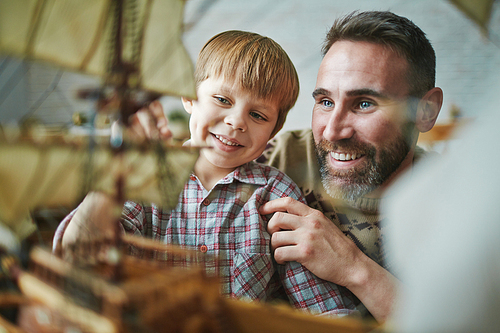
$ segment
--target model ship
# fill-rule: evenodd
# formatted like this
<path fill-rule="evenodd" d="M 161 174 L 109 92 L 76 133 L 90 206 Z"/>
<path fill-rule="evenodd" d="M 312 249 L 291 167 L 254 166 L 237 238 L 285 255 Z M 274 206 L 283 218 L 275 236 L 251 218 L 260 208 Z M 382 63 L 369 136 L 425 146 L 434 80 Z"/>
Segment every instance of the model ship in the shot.
<path fill-rule="evenodd" d="M 0 293 L 0 307 L 15 305 L 19 310 L 17 322 L 8 322 L 0 317 L 0 326 L 11 332 L 295 332 L 307 330 L 318 332 L 366 332 L 374 329 L 373 325 L 353 319 L 334 319 L 318 317 L 295 311 L 287 306 L 267 305 L 227 299 L 220 295 L 217 274 L 217 258 L 147 239 L 117 233 L 110 239 L 96 239 L 78 244 L 71 251 L 71 261 L 42 248 L 34 248 L 30 253 L 27 267 L 23 267 L 12 254 L 1 252 L 0 279 L 14 281 L 21 294 Z M 114 103 L 107 103 L 105 94 L 99 101 L 98 112 L 118 112 L 118 118 L 126 124 L 128 117 L 137 110 L 142 92 L 194 97 L 192 66 L 180 40 L 184 2 L 180 0 L 33 0 L 29 1 L 5 0 L 0 3 L 0 52 L 18 57 L 48 61 L 62 67 L 103 77 L 103 91 L 112 91 Z M 28 210 L 55 205 L 74 207 L 88 191 L 103 191 L 120 203 L 127 199 L 157 203 L 167 208 L 175 205 L 179 194 L 197 158 L 198 150 L 156 143 L 136 144 L 121 139 L 104 141 L 96 137 L 72 138 L 64 135 L 5 137 L 0 144 L 0 220 L 10 227 L 18 225 Z"/>
<path fill-rule="evenodd" d="M 363 322 L 355 319 L 335 319 L 315 316 L 294 310 L 288 306 L 246 302 L 222 297 L 219 292 L 219 283 L 213 269 L 217 264 L 216 258 L 147 239 L 124 235 L 120 258 L 121 276 L 116 282 L 108 278 L 109 271 L 114 270 L 113 261 L 96 261 L 91 268 L 81 269 L 40 248 L 35 248 L 30 255 L 30 268 L 28 272 L 15 269 L 15 263 L 10 269 L 24 295 L 18 302 L 22 304 L 19 316 L 20 328 L 1 320 L 0 324 L 14 332 L 220 332 L 242 332 L 246 333 L 269 332 L 302 332 L 307 330 L 316 332 L 359 333 L 372 331 L 376 326 L 372 323 Z M 93 247 L 80 247 L 89 251 Z"/>

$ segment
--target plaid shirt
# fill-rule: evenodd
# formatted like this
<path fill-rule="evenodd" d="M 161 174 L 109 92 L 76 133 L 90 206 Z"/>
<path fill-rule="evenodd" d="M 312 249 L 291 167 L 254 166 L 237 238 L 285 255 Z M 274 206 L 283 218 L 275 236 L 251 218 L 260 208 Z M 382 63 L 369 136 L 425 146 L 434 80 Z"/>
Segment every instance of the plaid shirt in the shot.
<path fill-rule="evenodd" d="M 303 196 L 295 183 L 285 174 L 274 168 L 253 162 L 249 162 L 235 170 L 217 183 L 211 191 L 206 191 L 197 178 L 193 174 L 185 185 L 175 210 L 164 210 L 154 205 L 144 205 L 128 201 L 124 206 L 122 217 L 122 223 L 126 231 L 152 238 L 165 243 L 175 244 L 218 256 L 218 273 L 221 279 L 222 294 L 233 297 L 269 301 L 286 298 L 297 308 L 309 310 L 314 313 L 347 314 L 352 313 L 352 308 L 345 305 L 342 299 L 337 285 L 318 278 L 297 262 L 290 262 L 284 265 L 279 265 L 275 262 L 270 249 L 270 236 L 267 231 L 267 222 L 271 216 L 261 216 L 258 212 L 259 207 L 266 202 L 283 197 L 291 197 L 305 203 Z"/>

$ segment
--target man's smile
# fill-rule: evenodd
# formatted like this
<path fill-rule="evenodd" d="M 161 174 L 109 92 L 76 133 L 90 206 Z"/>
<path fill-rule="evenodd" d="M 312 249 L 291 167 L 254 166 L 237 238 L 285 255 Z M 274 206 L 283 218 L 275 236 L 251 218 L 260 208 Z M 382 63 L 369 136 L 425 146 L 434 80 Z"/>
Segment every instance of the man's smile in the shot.
<path fill-rule="evenodd" d="M 345 153 L 331 152 L 330 154 L 333 159 L 340 161 L 346 161 L 355 160 L 358 158 L 362 157 L 362 154 L 356 153 Z"/>

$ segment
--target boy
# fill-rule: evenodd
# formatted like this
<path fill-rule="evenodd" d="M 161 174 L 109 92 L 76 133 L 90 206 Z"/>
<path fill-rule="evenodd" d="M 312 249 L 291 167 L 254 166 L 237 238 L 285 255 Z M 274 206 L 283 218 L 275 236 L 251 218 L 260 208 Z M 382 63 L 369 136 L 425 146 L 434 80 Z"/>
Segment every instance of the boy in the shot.
<path fill-rule="evenodd" d="M 289 197 L 305 202 L 299 189 L 290 178 L 275 168 L 258 164 L 253 160 L 261 155 L 268 142 L 281 128 L 288 112 L 297 99 L 299 87 L 297 74 L 292 63 L 282 48 L 272 40 L 254 33 L 238 31 L 226 31 L 215 36 L 207 42 L 200 52 L 196 65 L 195 76 L 198 100 L 182 99 L 184 108 L 190 115 L 191 144 L 195 146 L 212 146 L 202 150 L 194 168 L 194 173 L 186 183 L 175 210 L 169 211 L 153 205 L 146 205 L 127 201 L 124 206 L 122 214 L 122 224 L 127 232 L 138 234 L 171 244 L 175 244 L 216 255 L 219 259 L 219 274 L 222 284 L 222 294 L 233 297 L 268 301 L 285 297 L 284 291 L 294 306 L 318 312 L 346 313 L 344 304 L 337 302 L 339 291 L 335 285 L 322 281 L 296 262 L 278 266 L 272 257 L 270 245 L 270 236 L 266 229 L 269 216 L 261 216 L 258 212 L 260 206 L 266 202 L 281 197 Z M 70 231 L 69 215 L 58 229 L 64 230 L 64 226 L 69 224 L 63 239 L 64 244 Z"/>

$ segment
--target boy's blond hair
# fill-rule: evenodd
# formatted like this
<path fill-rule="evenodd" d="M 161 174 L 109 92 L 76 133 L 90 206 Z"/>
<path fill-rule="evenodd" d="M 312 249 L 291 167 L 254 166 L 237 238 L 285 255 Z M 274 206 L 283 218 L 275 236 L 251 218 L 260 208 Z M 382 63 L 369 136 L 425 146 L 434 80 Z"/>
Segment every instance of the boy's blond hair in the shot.
<path fill-rule="evenodd" d="M 299 91 L 298 75 L 293 64 L 284 50 L 273 40 L 255 33 L 235 30 L 220 33 L 210 39 L 201 50 L 196 63 L 195 80 L 197 89 L 201 82 L 210 77 L 219 78 L 232 81 L 259 98 L 271 99 L 277 101 L 279 109 L 278 119 L 271 136 L 275 135 L 283 126 L 288 112 L 296 102 Z"/>

